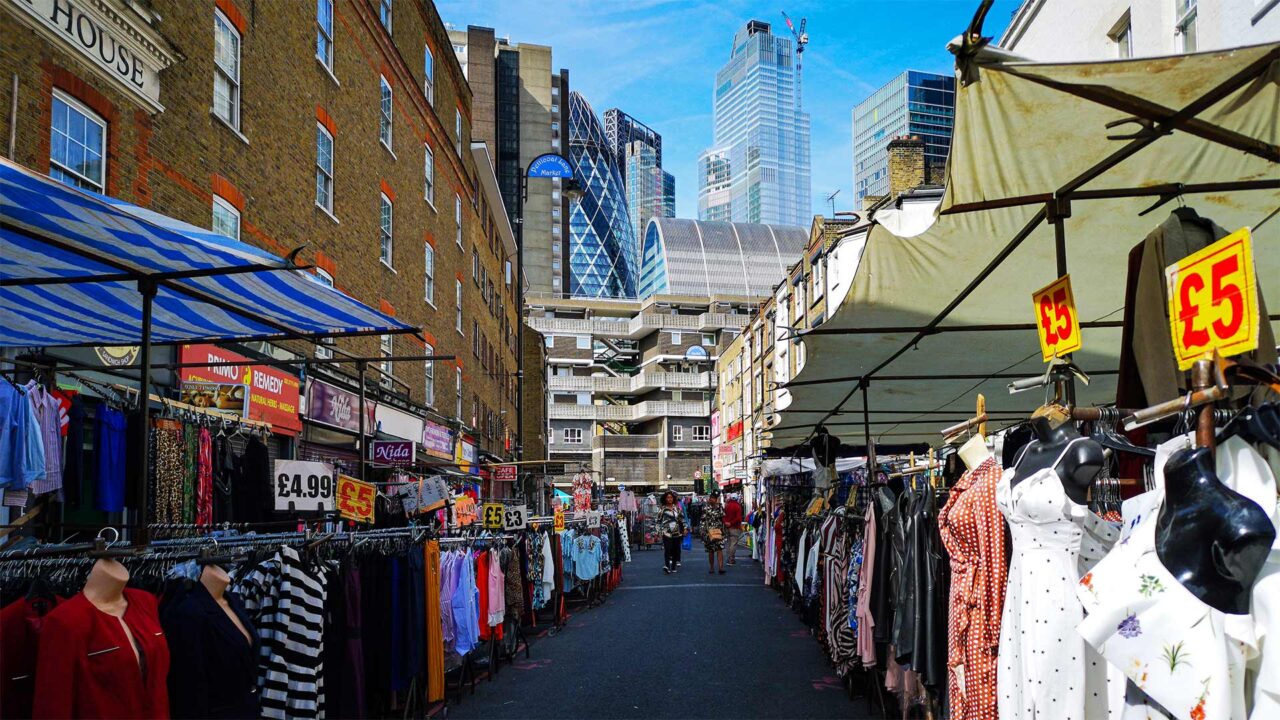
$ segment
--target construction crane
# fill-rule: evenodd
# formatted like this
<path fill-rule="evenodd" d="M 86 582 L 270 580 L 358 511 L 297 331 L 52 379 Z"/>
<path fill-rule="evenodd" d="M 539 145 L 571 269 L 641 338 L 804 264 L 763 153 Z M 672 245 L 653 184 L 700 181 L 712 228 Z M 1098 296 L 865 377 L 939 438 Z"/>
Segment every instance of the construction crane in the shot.
<path fill-rule="evenodd" d="M 802 106 L 802 56 L 809 39 L 806 30 L 807 18 L 801 18 L 798 29 L 784 10 L 782 15 L 795 40 L 796 70 L 796 87 L 797 107 Z"/>

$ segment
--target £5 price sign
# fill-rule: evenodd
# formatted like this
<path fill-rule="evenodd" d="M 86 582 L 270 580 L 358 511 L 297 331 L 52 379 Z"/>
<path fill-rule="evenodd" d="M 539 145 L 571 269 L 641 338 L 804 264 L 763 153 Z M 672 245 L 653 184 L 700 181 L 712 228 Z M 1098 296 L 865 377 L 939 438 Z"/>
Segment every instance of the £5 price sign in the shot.
<path fill-rule="evenodd" d="M 275 460 L 274 465 L 274 509 L 278 511 L 292 511 L 333 510 L 336 484 L 333 467 L 325 463 L 312 461 L 284 460 Z"/>
<path fill-rule="evenodd" d="M 504 521 L 504 505 L 497 503 L 486 503 L 483 507 L 483 526 L 487 529 L 503 529 Z"/>
<path fill-rule="evenodd" d="M 1062 357 L 1082 348 L 1080 326 L 1073 295 L 1069 275 L 1065 275 L 1032 294 L 1037 320 L 1037 328 L 1043 360 L 1048 363 L 1055 357 Z"/>
<path fill-rule="evenodd" d="M 1188 370 L 1197 360 L 1211 357 L 1215 350 L 1225 357 L 1257 349 L 1259 337 L 1259 309 L 1250 229 L 1243 228 L 1169 266 L 1166 270 L 1171 335 L 1174 352 L 1180 370 Z"/>
<path fill-rule="evenodd" d="M 376 494 L 376 485 L 345 475 L 339 475 L 338 484 L 337 507 L 342 517 L 359 522 L 372 523 L 374 519 Z"/>

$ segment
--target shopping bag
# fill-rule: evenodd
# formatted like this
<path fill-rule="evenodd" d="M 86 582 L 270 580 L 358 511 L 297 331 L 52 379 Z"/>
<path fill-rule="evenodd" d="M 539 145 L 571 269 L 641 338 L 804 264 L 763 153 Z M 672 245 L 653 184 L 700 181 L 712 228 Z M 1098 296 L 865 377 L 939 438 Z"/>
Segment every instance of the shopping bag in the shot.
<path fill-rule="evenodd" d="M 691 533 L 687 533 L 683 536 L 682 545 L 682 549 L 687 550 L 691 550 L 692 546 Z"/>

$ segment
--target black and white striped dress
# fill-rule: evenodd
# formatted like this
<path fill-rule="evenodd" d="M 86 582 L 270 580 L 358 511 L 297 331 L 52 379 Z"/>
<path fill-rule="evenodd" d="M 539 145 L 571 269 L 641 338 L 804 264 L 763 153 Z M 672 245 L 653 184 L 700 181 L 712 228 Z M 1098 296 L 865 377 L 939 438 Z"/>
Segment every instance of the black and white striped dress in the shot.
<path fill-rule="evenodd" d="M 324 694 L 322 652 L 322 640 L 326 621 L 325 604 L 327 573 L 310 570 L 293 548 L 282 547 L 275 555 L 252 570 L 238 584 L 237 589 L 257 628 L 261 643 L 259 679 L 262 718 L 324 718 Z"/>

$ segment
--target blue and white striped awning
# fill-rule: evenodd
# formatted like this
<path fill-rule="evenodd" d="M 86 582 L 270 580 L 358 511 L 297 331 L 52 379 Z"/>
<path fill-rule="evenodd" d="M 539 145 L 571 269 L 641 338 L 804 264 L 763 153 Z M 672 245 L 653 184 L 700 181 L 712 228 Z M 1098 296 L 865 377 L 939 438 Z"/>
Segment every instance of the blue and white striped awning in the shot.
<path fill-rule="evenodd" d="M 415 329 L 317 281 L 308 273 L 288 268 L 287 261 L 249 245 L 115 199 L 75 189 L 0 158 L 0 346 L 131 345 L 141 342 L 142 301 L 136 278 L 150 276 L 159 284 L 153 306 L 152 342 L 165 343 L 199 340 L 237 340 L 411 332 Z"/>

